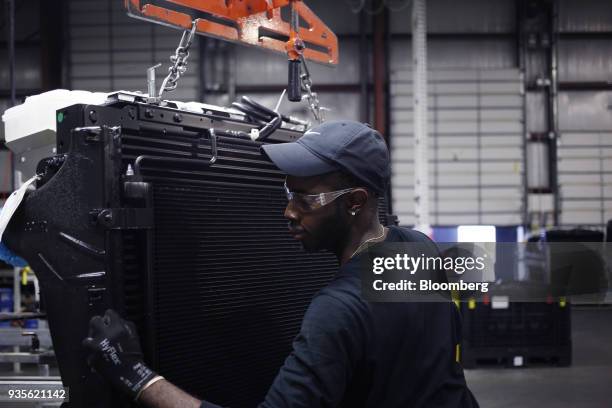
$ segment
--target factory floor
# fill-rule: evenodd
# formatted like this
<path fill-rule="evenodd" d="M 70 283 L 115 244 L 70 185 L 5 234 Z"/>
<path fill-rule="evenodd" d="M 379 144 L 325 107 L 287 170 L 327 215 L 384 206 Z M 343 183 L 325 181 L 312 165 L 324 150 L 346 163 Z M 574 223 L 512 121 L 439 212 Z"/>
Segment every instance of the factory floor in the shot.
<path fill-rule="evenodd" d="M 571 367 L 509 368 L 492 368 L 466 370 L 466 377 L 468 384 L 482 408 L 566 408 L 600 408 L 612 406 L 612 308 L 601 308 L 573 307 L 572 314 L 573 361 Z"/>
<path fill-rule="evenodd" d="M 569 367 L 507 368 L 493 368 L 466 370 L 468 384 L 482 408 L 600 408 L 612 406 L 612 307 L 595 309 L 573 307 L 572 315 L 573 364 Z M 16 404 L 14 408 L 35 408 L 36 404 Z M 35 375 L 34 367 L 29 367 L 32 371 L 23 374 Z"/>

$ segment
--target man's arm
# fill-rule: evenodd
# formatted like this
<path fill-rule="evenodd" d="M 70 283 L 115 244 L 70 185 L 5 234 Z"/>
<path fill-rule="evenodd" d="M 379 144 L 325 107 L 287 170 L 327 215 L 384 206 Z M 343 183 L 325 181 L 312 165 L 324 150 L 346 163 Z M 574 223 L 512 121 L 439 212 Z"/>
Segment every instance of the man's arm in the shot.
<path fill-rule="evenodd" d="M 292 352 L 281 369 L 260 408 L 306 407 L 337 406 L 341 401 L 356 365 L 362 356 L 364 336 L 361 314 L 352 306 L 336 298 L 326 295 L 319 295 L 313 300 L 304 318 L 300 332 L 294 342 Z M 91 319 L 89 337 L 84 340 L 85 347 L 90 351 L 89 364 L 114 385 L 146 407 L 151 408 L 222 408 L 217 405 L 196 399 L 156 374 L 144 364 L 136 331 L 132 324 L 124 320 L 114 311 L 108 311 L 104 317 L 97 316 Z"/>
<path fill-rule="evenodd" d="M 160 380 L 147 388 L 143 391 L 138 400 L 139 403 L 149 408 L 173 408 L 177 407 L 186 408 L 199 408 L 202 406 L 202 402 L 183 391 L 166 380 Z"/>
<path fill-rule="evenodd" d="M 288 357 L 259 408 L 270 408 L 301 407 L 314 408 L 324 406 L 336 406 L 341 401 L 356 364 L 360 358 L 363 345 L 363 327 L 355 312 L 343 302 L 335 298 L 326 295 L 316 297 L 306 313 L 301 329 L 293 344 L 293 350 Z M 164 379 L 155 383 L 143 391 L 139 399 L 140 403 L 149 408 L 222 408 L 214 404 L 196 399 Z"/>
<path fill-rule="evenodd" d="M 365 332 L 364 311 L 358 303 L 324 294 L 314 298 L 304 318 L 300 332 L 293 342 L 293 350 L 284 363 L 266 396 L 259 408 L 306 408 L 335 407 L 340 404 L 357 367 L 364 357 Z"/>

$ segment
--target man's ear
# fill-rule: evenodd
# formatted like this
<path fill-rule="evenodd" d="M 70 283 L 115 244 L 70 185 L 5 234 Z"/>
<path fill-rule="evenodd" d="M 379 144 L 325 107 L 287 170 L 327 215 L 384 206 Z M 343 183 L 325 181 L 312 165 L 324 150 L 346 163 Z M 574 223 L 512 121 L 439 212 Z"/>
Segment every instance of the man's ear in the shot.
<path fill-rule="evenodd" d="M 356 188 L 355 190 L 348 194 L 347 201 L 346 201 L 349 213 L 354 214 L 358 213 L 360 211 L 365 207 L 369 197 L 369 193 L 365 189 L 361 188 Z"/>

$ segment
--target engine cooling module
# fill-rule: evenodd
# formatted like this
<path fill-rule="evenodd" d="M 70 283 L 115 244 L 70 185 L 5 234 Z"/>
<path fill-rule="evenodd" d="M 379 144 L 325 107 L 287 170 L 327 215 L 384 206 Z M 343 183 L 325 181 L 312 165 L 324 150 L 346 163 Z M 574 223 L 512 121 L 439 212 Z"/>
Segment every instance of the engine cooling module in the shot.
<path fill-rule="evenodd" d="M 57 155 L 39 162 L 37 188 L 28 194 L 6 230 L 6 245 L 27 259 L 40 280 L 42 296 L 64 385 L 70 388 L 70 408 L 109 408 L 132 406 L 87 366 L 81 340 L 86 336 L 90 317 L 112 308 L 137 324 L 147 363 L 171 381 L 191 393 L 227 407 L 253 407 L 260 402 L 289 351 L 311 297 L 334 276 L 336 261 L 329 253 L 306 254 L 287 232 L 287 222 L 282 216 L 286 201 L 282 187 L 284 176 L 258 152 L 261 143 L 248 137 L 257 126 L 244 116 L 235 116 L 222 109 L 195 112 L 119 98 L 105 105 L 76 105 L 57 111 Z M 280 127 L 265 142 L 272 143 L 297 140 L 303 131 Z M 387 199 L 381 201 L 381 218 L 385 219 Z"/>

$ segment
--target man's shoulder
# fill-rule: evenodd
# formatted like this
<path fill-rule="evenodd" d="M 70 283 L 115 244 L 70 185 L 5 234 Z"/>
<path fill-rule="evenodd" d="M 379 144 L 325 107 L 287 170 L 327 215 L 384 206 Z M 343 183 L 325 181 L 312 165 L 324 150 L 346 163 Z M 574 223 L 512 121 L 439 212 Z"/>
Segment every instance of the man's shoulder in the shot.
<path fill-rule="evenodd" d="M 394 253 L 401 250 L 405 250 L 408 253 L 415 251 L 422 253 L 428 256 L 438 256 L 440 252 L 439 248 L 433 240 L 423 233 L 417 230 L 405 227 L 394 226 L 390 226 L 389 229 L 390 232 L 385 243 L 395 245 L 389 245 L 381 247 L 381 250 L 386 251 L 390 251 Z"/>
<path fill-rule="evenodd" d="M 363 333 L 369 314 L 366 304 L 356 297 L 342 292 L 339 292 L 329 288 L 325 288 L 316 295 L 312 300 L 303 318 L 301 331 L 303 334 L 326 335 L 333 335 L 348 330 L 357 333 Z"/>
<path fill-rule="evenodd" d="M 360 309 L 360 305 L 362 302 L 361 296 L 360 279 L 344 278 L 336 279 L 320 290 L 313 298 L 311 304 L 321 307 L 325 307 L 334 306 L 335 310 L 350 311 L 354 312 L 356 309 Z"/>
<path fill-rule="evenodd" d="M 398 242 L 422 242 L 433 243 L 433 241 L 425 234 L 417 230 L 411 228 L 398 226 L 389 226 L 388 228 L 392 234 L 391 239 Z"/>

